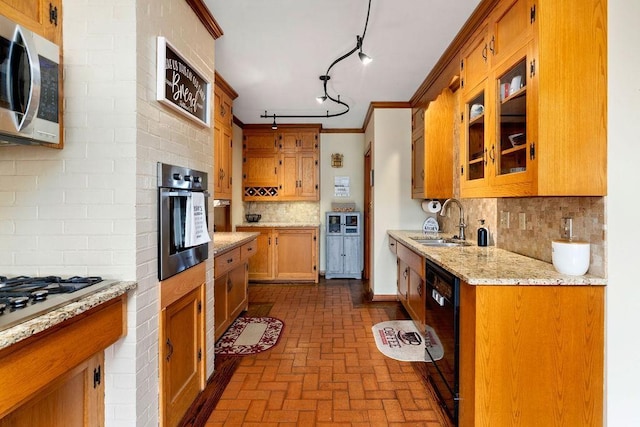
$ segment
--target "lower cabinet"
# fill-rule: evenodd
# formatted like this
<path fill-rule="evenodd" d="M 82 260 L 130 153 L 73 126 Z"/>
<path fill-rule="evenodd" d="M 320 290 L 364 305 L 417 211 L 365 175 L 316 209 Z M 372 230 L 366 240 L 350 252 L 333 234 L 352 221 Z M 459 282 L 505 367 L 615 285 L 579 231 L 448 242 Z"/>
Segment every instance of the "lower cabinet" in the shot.
<path fill-rule="evenodd" d="M 397 280 L 398 298 L 405 308 L 414 322 L 419 331 L 425 331 L 425 306 L 426 302 L 425 297 L 425 261 L 422 255 L 416 253 L 401 243 L 393 240 L 394 246 L 390 242 L 390 248 L 395 247 L 398 268 L 397 273 Z"/>
<path fill-rule="evenodd" d="M 78 366 L 37 394 L 38 396 L 0 420 L 0 426 L 4 427 L 27 426 L 31 427 L 40 426 L 52 427 L 57 426 L 98 426 L 104 424 L 104 407 L 103 403 L 104 391 L 103 371 L 104 367 L 104 353 L 100 352 Z"/>
<path fill-rule="evenodd" d="M 459 421 L 460 427 L 509 426 L 603 426 L 604 354 L 604 286 L 540 286 L 472 285 L 462 282 L 460 290 L 460 363 Z"/>
<path fill-rule="evenodd" d="M 236 247 L 216 255 L 214 262 L 215 281 L 214 286 L 214 304 L 215 340 L 220 338 L 235 319 L 248 308 L 248 262 L 254 257 L 258 249 L 257 240 L 255 239 Z"/>
<path fill-rule="evenodd" d="M 104 425 L 104 349 L 118 340 L 126 332 L 126 295 L 123 295 L 18 343 L 0 350 L 0 426 L 25 426 L 34 427 Z"/>
<path fill-rule="evenodd" d="M 160 375 L 160 394 L 161 426 L 173 426 L 177 425 L 200 391 L 204 389 L 205 377 L 205 343 L 204 326 L 205 264 L 202 263 L 179 274 L 161 282 L 161 303 L 162 307 L 159 343 Z"/>
<path fill-rule="evenodd" d="M 249 262 L 249 280 L 260 281 L 309 281 L 318 282 L 317 256 L 318 250 L 318 243 L 317 239 L 318 227 L 235 227 L 238 232 L 259 232 L 261 236 L 257 237 L 257 250 L 255 255 Z"/>

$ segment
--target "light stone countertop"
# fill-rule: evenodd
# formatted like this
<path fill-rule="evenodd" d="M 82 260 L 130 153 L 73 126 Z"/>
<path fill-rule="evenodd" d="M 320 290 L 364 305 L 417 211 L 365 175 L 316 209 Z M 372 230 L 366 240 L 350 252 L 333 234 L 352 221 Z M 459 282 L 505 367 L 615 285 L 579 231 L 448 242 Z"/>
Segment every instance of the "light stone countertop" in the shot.
<path fill-rule="evenodd" d="M 130 281 L 117 281 L 107 288 L 101 290 L 93 294 L 88 295 L 80 300 L 70 303 L 32 319 L 9 328 L 0 332 L 0 350 L 10 346 L 28 338 L 36 334 L 63 322 L 122 295 L 132 289 L 137 288 L 137 283 Z"/>
<path fill-rule="evenodd" d="M 472 246 L 446 247 L 428 247 L 413 240 L 412 238 L 425 238 L 422 231 L 400 230 L 388 230 L 388 235 L 454 274 L 462 280 L 472 285 L 607 285 L 607 279 L 593 275 L 575 276 L 561 274 L 556 271 L 552 264 L 491 246 L 487 247 L 479 247 L 472 242 Z M 439 234 L 440 237 L 452 237 L 449 235 Z"/>
<path fill-rule="evenodd" d="M 225 252 L 252 240 L 260 234 L 256 232 L 215 232 L 213 236 L 214 256 Z"/>
<path fill-rule="evenodd" d="M 284 223 L 274 222 L 244 222 L 241 224 L 237 225 L 237 227 L 255 227 L 260 228 L 258 227 L 267 228 L 291 228 L 314 227 L 318 227 L 321 225 L 318 223 L 294 223 L 288 222 Z"/>

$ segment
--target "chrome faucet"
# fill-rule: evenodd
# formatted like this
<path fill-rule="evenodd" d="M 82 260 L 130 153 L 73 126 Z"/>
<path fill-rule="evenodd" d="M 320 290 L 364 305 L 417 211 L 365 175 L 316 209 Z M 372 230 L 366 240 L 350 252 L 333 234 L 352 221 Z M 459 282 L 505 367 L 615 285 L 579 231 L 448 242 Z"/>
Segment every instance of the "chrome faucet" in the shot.
<path fill-rule="evenodd" d="M 459 223 L 458 225 L 459 229 L 459 233 L 458 238 L 461 240 L 465 240 L 465 231 L 466 225 L 464 221 L 464 211 L 463 207 L 461 203 L 458 199 L 452 198 L 448 198 L 444 203 L 441 208 L 440 216 L 446 216 L 446 209 L 451 202 L 457 204 L 459 208 Z"/>

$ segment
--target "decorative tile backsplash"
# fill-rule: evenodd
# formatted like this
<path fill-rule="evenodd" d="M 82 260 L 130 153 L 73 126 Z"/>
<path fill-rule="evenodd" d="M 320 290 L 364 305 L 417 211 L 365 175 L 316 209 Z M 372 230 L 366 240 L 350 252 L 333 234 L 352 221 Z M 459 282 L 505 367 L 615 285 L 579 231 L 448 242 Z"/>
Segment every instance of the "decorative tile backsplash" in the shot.
<path fill-rule="evenodd" d="M 562 218 L 571 217 L 573 224 L 573 239 L 587 241 L 591 243 L 591 261 L 588 273 L 604 277 L 606 269 L 605 250 L 606 234 L 605 219 L 605 203 L 603 197 L 533 197 L 531 198 L 509 198 L 497 199 L 497 218 L 499 241 L 498 247 L 545 261 L 551 262 L 551 240 L 562 238 Z M 503 212 L 509 212 L 509 227 L 499 221 Z M 521 219 L 526 221 L 521 227 Z"/>
<path fill-rule="evenodd" d="M 320 223 L 320 204 L 317 202 L 244 202 L 244 214 L 262 214 L 260 222 L 273 222 L 282 223 L 286 222 L 297 223 Z"/>
<path fill-rule="evenodd" d="M 480 219 L 485 219 L 485 225 L 489 232 L 489 244 L 507 250 L 551 263 L 551 240 L 562 238 L 562 218 L 572 217 L 574 240 L 590 241 L 591 257 L 589 274 L 605 277 L 606 265 L 605 255 L 606 229 L 605 225 L 604 198 L 600 197 L 531 197 L 529 198 L 510 198 L 460 199 L 464 207 L 466 227 L 466 239 L 476 243 Z M 450 205 L 447 217 L 437 216 L 441 231 L 458 235 L 459 212 L 457 205 Z M 525 220 L 521 228 L 521 219 Z"/>

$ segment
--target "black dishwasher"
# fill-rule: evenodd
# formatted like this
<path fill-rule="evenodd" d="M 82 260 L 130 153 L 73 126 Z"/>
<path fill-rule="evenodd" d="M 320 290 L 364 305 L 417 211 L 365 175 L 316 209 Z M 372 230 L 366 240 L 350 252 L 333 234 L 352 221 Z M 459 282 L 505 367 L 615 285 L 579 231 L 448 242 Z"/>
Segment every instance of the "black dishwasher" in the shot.
<path fill-rule="evenodd" d="M 438 398 L 440 404 L 451 420 L 457 426 L 458 412 L 459 373 L 458 365 L 459 347 L 459 278 L 435 264 L 426 260 L 426 324 L 435 331 L 443 347 L 443 356 L 432 355 L 427 347 L 425 348 L 428 374 L 428 378 Z M 427 328 L 427 338 L 430 333 Z"/>

